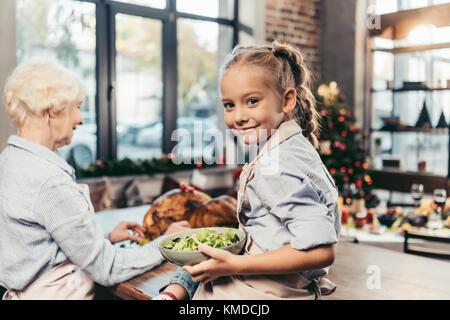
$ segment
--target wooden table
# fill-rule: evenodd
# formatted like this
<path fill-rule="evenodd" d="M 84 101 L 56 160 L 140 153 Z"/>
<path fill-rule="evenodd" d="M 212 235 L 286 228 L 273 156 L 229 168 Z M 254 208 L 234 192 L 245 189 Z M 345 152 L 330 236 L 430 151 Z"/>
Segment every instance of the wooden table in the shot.
<path fill-rule="evenodd" d="M 365 299 L 369 300 L 388 299 L 450 299 L 450 262 L 437 259 L 408 254 L 368 245 L 341 242 L 338 246 L 336 260 L 330 271 L 328 278 L 335 282 L 339 286 L 334 294 L 323 299 Z M 369 277 L 373 276 L 378 269 L 380 276 L 380 289 L 368 289 Z"/>
<path fill-rule="evenodd" d="M 322 299 L 363 299 L 367 300 L 392 299 L 450 299 L 450 262 L 403 253 L 367 245 L 342 242 L 338 243 L 336 260 L 330 271 L 328 278 L 337 284 L 337 289 L 332 295 L 322 297 Z M 176 266 L 166 262 L 160 266 L 135 278 L 108 289 L 115 295 L 124 299 L 150 299 L 158 293 L 158 289 L 167 284 L 170 278 L 175 273 Z M 379 283 L 375 278 L 379 274 Z"/>
<path fill-rule="evenodd" d="M 110 292 L 119 297 L 126 300 L 149 300 L 158 294 L 158 290 L 169 283 L 172 276 L 175 272 L 177 267 L 169 262 L 164 262 L 163 264 L 156 268 L 130 280 L 113 287 L 108 288 Z"/>

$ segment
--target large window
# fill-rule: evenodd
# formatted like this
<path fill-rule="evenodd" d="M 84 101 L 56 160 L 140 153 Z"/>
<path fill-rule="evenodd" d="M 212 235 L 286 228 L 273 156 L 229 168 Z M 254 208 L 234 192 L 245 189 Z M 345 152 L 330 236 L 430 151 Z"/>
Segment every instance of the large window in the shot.
<path fill-rule="evenodd" d="M 116 81 L 117 85 L 116 98 L 117 127 L 118 147 L 117 152 L 118 158 L 146 159 L 161 155 L 162 151 L 162 62 L 162 22 L 158 20 L 122 14 L 116 14 Z"/>
<path fill-rule="evenodd" d="M 205 129 L 218 127 L 223 111 L 218 103 L 218 70 L 225 56 L 237 41 L 236 0 L 101 0 L 17 0 L 17 59 L 19 63 L 33 57 L 53 57 L 82 77 L 87 93 L 86 101 L 82 107 L 85 125 L 76 130 L 72 144 L 57 150 L 63 157 L 75 164 L 84 167 L 97 159 L 121 159 L 127 157 L 133 159 L 147 159 L 172 151 L 176 142 L 170 143 L 171 131 L 178 127 L 194 132 L 193 122 L 202 123 Z"/>
<path fill-rule="evenodd" d="M 186 128 L 195 122 L 198 126 L 197 131 L 201 130 L 205 133 L 212 128 L 218 128 L 218 121 L 223 121 L 223 107 L 218 96 L 218 71 L 223 61 L 225 53 L 231 51 L 233 32 L 232 27 L 224 26 L 211 22 L 179 18 L 178 23 L 178 67 L 178 120 L 177 127 Z M 197 144 L 192 150 L 192 154 L 184 157 L 199 158 L 199 153 L 208 158 L 208 150 L 204 150 L 211 141 L 207 139 L 202 139 L 202 144 Z"/>
<path fill-rule="evenodd" d="M 57 60 L 62 64 L 77 73 L 83 80 L 86 94 L 86 98 L 81 108 L 85 124 L 76 130 L 71 145 L 59 149 L 58 152 L 69 162 L 75 162 L 84 167 L 95 160 L 97 140 L 96 135 L 96 114 L 95 110 L 96 82 L 95 74 L 96 64 L 96 29 L 95 4 L 86 2 L 82 3 L 69 0 L 18 0 L 16 8 L 17 62 L 19 64 L 30 58 L 52 58 Z"/>

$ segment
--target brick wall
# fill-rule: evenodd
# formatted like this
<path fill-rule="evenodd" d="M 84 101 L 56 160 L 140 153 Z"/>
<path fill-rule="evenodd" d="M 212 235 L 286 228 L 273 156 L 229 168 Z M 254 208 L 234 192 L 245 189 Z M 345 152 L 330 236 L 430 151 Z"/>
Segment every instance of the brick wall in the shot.
<path fill-rule="evenodd" d="M 314 74 L 316 81 L 320 81 L 321 76 L 320 63 L 320 0 L 266 0 L 266 30 L 265 32 L 266 40 L 270 42 L 274 40 L 285 40 L 295 45 L 301 49 L 306 63 Z"/>

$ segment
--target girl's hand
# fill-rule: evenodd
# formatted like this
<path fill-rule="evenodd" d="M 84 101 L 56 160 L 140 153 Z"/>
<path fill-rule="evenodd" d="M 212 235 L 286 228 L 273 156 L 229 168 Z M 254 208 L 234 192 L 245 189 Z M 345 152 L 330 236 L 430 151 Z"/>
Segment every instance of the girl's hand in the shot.
<path fill-rule="evenodd" d="M 203 253 L 209 256 L 210 259 L 202 262 L 194 266 L 183 266 L 183 269 L 189 272 L 194 282 L 199 282 L 205 284 L 218 278 L 222 276 L 232 275 L 237 273 L 238 260 L 240 256 L 236 255 L 224 250 L 215 248 L 204 244 L 199 244 L 198 249 Z"/>
<path fill-rule="evenodd" d="M 126 240 L 129 240 L 137 242 L 141 241 L 143 237 L 145 240 L 145 229 L 139 224 L 135 222 L 123 221 L 119 223 L 109 235 L 109 239 L 112 244 Z M 131 235 L 127 230 L 131 230 L 132 231 Z"/>

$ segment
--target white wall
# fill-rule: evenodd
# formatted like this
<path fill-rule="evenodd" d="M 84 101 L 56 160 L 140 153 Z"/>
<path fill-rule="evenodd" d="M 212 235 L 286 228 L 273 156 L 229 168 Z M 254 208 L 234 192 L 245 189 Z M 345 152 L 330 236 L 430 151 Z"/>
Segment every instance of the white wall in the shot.
<path fill-rule="evenodd" d="M 15 0 L 2 0 L 0 6 L 0 46 L 1 50 L 0 63 L 0 79 L 1 97 L 2 97 L 0 105 L 0 151 L 6 146 L 8 136 L 16 132 L 16 129 L 11 124 L 3 103 L 3 91 L 7 78 L 16 66 L 16 40 L 15 17 Z"/>

